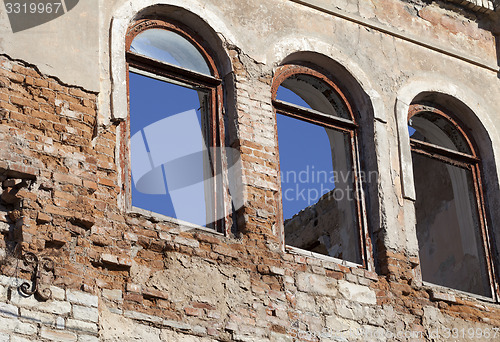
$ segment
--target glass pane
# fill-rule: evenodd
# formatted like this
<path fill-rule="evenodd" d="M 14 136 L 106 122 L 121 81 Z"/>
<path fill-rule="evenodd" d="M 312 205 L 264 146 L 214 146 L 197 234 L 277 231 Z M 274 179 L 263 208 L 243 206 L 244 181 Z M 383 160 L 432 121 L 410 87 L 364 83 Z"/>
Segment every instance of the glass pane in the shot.
<path fill-rule="evenodd" d="M 174 32 L 163 29 L 148 29 L 135 37 L 131 45 L 130 50 L 137 53 L 171 64 L 181 67 L 199 72 L 204 74 L 211 75 L 210 69 L 204 58 L 197 48 L 182 36 Z"/>
<path fill-rule="evenodd" d="M 292 246 L 357 263 L 362 263 L 360 251 L 353 169 L 352 165 L 350 136 L 344 133 L 278 114 L 277 118 L 282 187 L 282 197 L 286 245 Z"/>
<path fill-rule="evenodd" d="M 324 82 L 313 76 L 302 74 L 295 74 L 285 80 L 278 89 L 277 95 L 276 99 L 304 107 L 313 109 L 323 113 L 347 119 L 352 120 L 348 110 L 343 101 L 331 87 Z"/>
<path fill-rule="evenodd" d="M 161 81 L 131 72 L 129 77 L 130 93 L 131 159 L 132 187 L 132 205 L 144 209 L 204 226 L 213 222 L 213 206 L 214 200 L 212 178 L 213 174 L 210 161 L 207 127 L 208 107 L 208 92 Z"/>
<path fill-rule="evenodd" d="M 422 112 L 412 117 L 409 121 L 409 130 L 411 138 L 436 145 L 459 152 L 470 154 L 472 153 L 466 140 L 457 128 L 448 120 L 441 116 L 431 112 Z"/>
<path fill-rule="evenodd" d="M 417 219 L 417 232 L 423 281 L 485 296 L 490 297 L 490 289 L 482 241 L 472 172 L 413 152 L 412 155 L 417 199 L 415 204 Z"/>
<path fill-rule="evenodd" d="M 311 107 L 298 95 L 297 94 L 281 85 L 278 88 L 276 99 L 293 104 L 299 106 L 311 109 Z"/>

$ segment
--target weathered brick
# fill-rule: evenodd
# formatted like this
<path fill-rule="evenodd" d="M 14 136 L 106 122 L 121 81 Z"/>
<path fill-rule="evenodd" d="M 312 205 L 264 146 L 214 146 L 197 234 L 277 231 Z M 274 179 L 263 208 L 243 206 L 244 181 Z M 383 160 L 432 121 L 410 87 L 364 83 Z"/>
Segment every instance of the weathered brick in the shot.
<path fill-rule="evenodd" d="M 34 80 L 34 85 L 38 87 L 48 88 L 47 87 L 49 86 L 48 81 L 42 79 L 36 78 Z"/>
<path fill-rule="evenodd" d="M 66 331 L 54 330 L 44 327 L 42 327 L 40 335 L 43 338 L 47 339 L 51 341 L 64 342 L 73 342 L 77 341 L 77 335 L 74 333 Z"/>
<path fill-rule="evenodd" d="M 0 302 L 0 315 L 7 316 L 12 316 L 16 317 L 19 313 L 19 309 L 15 306 L 10 304 Z"/>
<path fill-rule="evenodd" d="M 19 64 L 14 64 L 12 68 L 12 70 L 13 72 L 29 76 L 34 77 L 39 77 L 39 73 L 31 68 L 30 68 L 18 65 Z"/>
<path fill-rule="evenodd" d="M 343 280 L 338 280 L 338 290 L 346 299 L 368 304 L 376 304 L 377 302 L 375 291 L 368 287 L 356 284 L 351 283 Z"/>
<path fill-rule="evenodd" d="M 71 305 L 68 303 L 63 301 L 51 300 L 44 302 L 40 302 L 32 296 L 28 297 L 25 297 L 16 291 L 11 291 L 11 303 L 15 304 L 16 306 L 28 308 L 32 308 L 43 312 L 62 315 L 71 312 Z"/>
<path fill-rule="evenodd" d="M 79 335 L 78 338 L 78 342 L 99 342 L 99 339 L 97 337 L 88 335 Z"/>
<path fill-rule="evenodd" d="M 22 337 L 18 335 L 11 335 L 11 337 L 10 342 L 30 342 L 33 340 L 29 339 L 28 339 L 24 337 Z"/>
<path fill-rule="evenodd" d="M 55 181 L 63 183 L 69 183 L 77 185 L 82 185 L 82 179 L 76 176 L 71 175 L 67 174 L 58 173 L 54 173 L 53 177 Z"/>
<path fill-rule="evenodd" d="M 142 286 L 138 284 L 131 283 L 127 283 L 126 288 L 127 291 L 130 292 L 141 293 L 142 291 Z"/>
<path fill-rule="evenodd" d="M 21 308 L 20 311 L 20 317 L 28 320 L 35 323 L 40 323 L 44 325 L 48 325 L 49 326 L 54 325 L 57 318 L 57 316 L 52 314 L 37 312 L 39 311 L 25 309 Z"/>
<path fill-rule="evenodd" d="M 18 322 L 18 324 L 16 328 L 14 330 L 16 333 L 24 335 L 33 335 L 37 333 L 38 329 L 36 325 L 34 324 L 22 322 Z"/>
<path fill-rule="evenodd" d="M 186 315 L 191 316 L 201 316 L 203 314 L 203 310 L 199 308 L 187 307 L 184 310 L 186 314 Z"/>
<path fill-rule="evenodd" d="M 71 331 L 83 332 L 92 333 L 97 333 L 98 329 L 97 324 L 78 320 L 72 319 L 67 319 L 66 322 L 66 329 L 70 330 Z"/>
<path fill-rule="evenodd" d="M 51 216 L 47 214 L 42 212 L 38 212 L 37 215 L 37 223 L 44 224 L 44 223 L 48 223 L 52 221 L 52 217 Z"/>
<path fill-rule="evenodd" d="M 313 274 L 307 273 L 299 273 L 297 277 L 297 287 L 300 291 L 320 294 L 334 296 L 337 294 L 337 281 L 331 278 L 320 275 Z"/>
<path fill-rule="evenodd" d="M 91 307 L 97 307 L 98 305 L 98 297 L 91 294 L 79 291 L 71 290 L 66 290 L 66 296 L 68 301 L 72 303 L 78 304 Z"/>
<path fill-rule="evenodd" d="M 438 300 L 452 303 L 456 303 L 457 301 L 456 297 L 452 294 L 439 291 L 435 290 L 432 290 L 431 293 L 431 298 L 434 300 L 438 301 Z"/>
<path fill-rule="evenodd" d="M 122 291 L 117 289 L 111 290 L 107 289 L 103 289 L 102 292 L 104 298 L 115 301 L 121 301 L 123 300 L 123 296 Z"/>
<path fill-rule="evenodd" d="M 77 305 L 73 305 L 72 311 L 73 313 L 73 317 L 78 320 L 88 321 L 92 322 L 97 323 L 99 318 L 99 313 L 97 308 L 88 307 L 84 306 Z"/>
<path fill-rule="evenodd" d="M 10 99 L 11 103 L 15 105 L 21 106 L 25 106 L 33 108 L 38 108 L 38 104 L 34 101 L 24 98 L 13 96 L 11 96 Z"/>
<path fill-rule="evenodd" d="M 150 322 L 155 323 L 161 323 L 162 319 L 159 317 L 139 312 L 133 311 L 125 311 L 123 316 L 130 318 L 138 320 Z"/>

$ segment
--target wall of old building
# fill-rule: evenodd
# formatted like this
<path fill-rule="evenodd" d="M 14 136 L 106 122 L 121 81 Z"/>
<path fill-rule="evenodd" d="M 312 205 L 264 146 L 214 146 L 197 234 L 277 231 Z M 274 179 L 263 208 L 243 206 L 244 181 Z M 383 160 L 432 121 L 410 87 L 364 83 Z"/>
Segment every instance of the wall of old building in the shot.
<path fill-rule="evenodd" d="M 425 92 L 437 93 L 455 109 L 468 108 L 463 121 L 472 129 L 484 164 L 484 178 L 496 265 L 500 248 L 498 167 L 500 90 L 499 55 L 500 16 L 494 1 L 470 2 L 464 6 L 447 1 L 354 0 L 336 1 L 311 0 L 229 1 L 84 0 L 65 15 L 37 27 L 12 34 L 6 12 L 0 11 L 0 322 L 0 341 L 222 341 L 447 340 L 470 340 L 472 327 L 474 340 L 492 341 L 500 335 L 500 309 L 496 301 L 421 282 L 415 226 L 414 187 L 406 119 L 410 102 Z M 137 16 L 153 14 L 185 23 L 207 41 L 214 50 L 225 85 L 229 143 L 241 153 L 242 167 L 238 176 L 244 206 L 235 213 L 236 230 L 222 234 L 173 221 L 154 214 L 129 210 L 125 194 L 122 132 L 126 129 L 127 99 L 124 40 L 127 27 Z M 365 171 L 378 175 L 367 184 L 368 265 L 364 267 L 343 264 L 337 260 L 283 247 L 279 208 L 280 194 L 275 122 L 270 93 L 274 71 L 283 61 L 309 61 L 336 75 L 356 103 L 361 128 L 360 149 Z M 42 270 L 42 288 L 50 286 L 51 299 L 21 295 L 18 287 L 33 276 L 32 268 L 21 257 L 29 252 L 54 260 L 53 270 Z"/>

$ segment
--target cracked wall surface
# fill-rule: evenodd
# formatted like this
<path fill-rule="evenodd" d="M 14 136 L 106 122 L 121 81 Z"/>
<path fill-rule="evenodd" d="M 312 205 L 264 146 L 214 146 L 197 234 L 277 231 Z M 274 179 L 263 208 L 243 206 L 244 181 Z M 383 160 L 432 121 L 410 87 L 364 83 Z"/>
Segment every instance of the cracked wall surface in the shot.
<path fill-rule="evenodd" d="M 471 10 L 447 1 L 348 0 L 266 1 L 91 0 L 81 2 L 70 12 L 50 22 L 23 32 L 12 33 L 6 14 L 0 11 L 0 341 L 321 341 L 442 341 L 449 337 L 457 341 L 469 341 L 468 329 L 474 328 L 474 340 L 491 341 L 500 323 L 500 311 L 496 297 L 485 298 L 422 282 L 415 225 L 415 198 L 407 124 L 408 108 L 412 101 L 428 93 L 439 94 L 436 100 L 457 112 L 474 137 L 481 157 L 495 272 L 498 277 L 500 200 L 497 171 L 500 137 L 497 133 L 500 91 L 498 38 L 500 30 L 498 12 Z M 155 16 L 184 23 L 202 37 L 213 50 L 225 89 L 224 114 L 227 144 L 241 155 L 238 190 L 245 203 L 234 215 L 235 226 L 224 235 L 166 219 L 154 214 L 129 210 L 122 175 L 127 168 L 123 140 L 128 112 L 124 42 L 127 26 L 140 16 Z M 365 268 L 285 246 L 280 211 L 279 163 L 271 88 L 275 70 L 281 63 L 310 62 L 336 78 L 351 97 L 360 126 L 359 143 L 361 167 L 374 175 L 366 185 L 366 224 L 368 231 L 368 263 Z M 32 268 L 21 259 L 28 252 L 54 260 L 54 269 L 42 271 L 41 284 L 50 288 L 53 296 L 48 301 L 18 293 L 21 282 L 34 281 Z M 463 335 L 450 337 L 454 328 Z"/>

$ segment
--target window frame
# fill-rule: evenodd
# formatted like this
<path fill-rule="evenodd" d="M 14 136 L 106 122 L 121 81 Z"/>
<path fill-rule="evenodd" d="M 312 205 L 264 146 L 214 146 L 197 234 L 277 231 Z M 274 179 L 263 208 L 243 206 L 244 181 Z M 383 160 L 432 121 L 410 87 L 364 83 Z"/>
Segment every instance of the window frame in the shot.
<path fill-rule="evenodd" d="M 279 182 L 277 221 L 280 228 L 282 244 L 286 250 L 327 260 L 331 260 L 352 267 L 360 267 L 370 270 L 374 269 L 371 247 L 371 240 L 368 229 L 364 191 L 360 171 L 359 147 L 358 142 L 359 126 L 356 121 L 353 105 L 348 92 L 341 90 L 332 76 L 327 76 L 328 73 L 314 66 L 298 64 L 286 64 L 281 66 L 276 70 L 271 89 L 273 112 L 274 112 L 276 153 L 278 166 Z M 278 129 L 277 124 L 277 113 L 326 128 L 330 128 L 344 133 L 349 134 L 351 147 L 352 171 L 354 175 L 354 182 L 355 188 L 353 192 L 356 198 L 355 205 L 359 237 L 358 244 L 361 256 L 362 264 L 355 263 L 350 261 L 286 245 L 285 240 L 281 179 L 281 168 L 279 156 Z M 302 74 L 314 77 L 322 81 L 338 95 L 348 110 L 351 120 L 326 114 L 319 111 L 303 107 L 276 99 L 279 86 L 287 79 L 296 74 Z"/>
<path fill-rule="evenodd" d="M 210 146 L 217 155 L 212 156 L 212 172 L 219 175 L 226 166 L 222 154 L 225 139 L 223 113 L 223 91 L 222 82 L 212 52 L 202 39 L 188 28 L 178 22 L 153 19 L 141 19 L 130 25 L 127 31 L 125 39 L 126 78 L 127 88 L 127 118 L 121 132 L 122 183 L 125 189 L 125 206 L 128 211 L 143 213 L 147 212 L 159 217 L 189 225 L 200 229 L 227 235 L 231 222 L 228 216 L 230 212 L 229 197 L 227 185 L 224 181 L 220 184 L 214 184 L 214 217 L 222 217 L 213 223 L 211 227 L 202 226 L 140 208 L 132 207 L 132 201 L 130 135 L 130 72 L 146 72 L 147 76 L 162 81 L 166 79 L 172 80 L 174 84 L 178 83 L 193 87 L 201 88 L 209 93 L 210 100 L 208 118 L 210 137 Z M 164 62 L 130 51 L 131 45 L 135 37 L 149 29 L 162 29 L 176 33 L 188 41 L 200 52 L 208 66 L 212 75 L 208 75 Z M 218 208 L 222 210 L 222 214 L 217 213 Z"/>
<path fill-rule="evenodd" d="M 454 290 L 478 297 L 493 299 L 498 301 L 500 294 L 492 254 L 492 248 L 489 229 L 488 228 L 488 217 L 484 198 L 483 183 L 481 172 L 481 159 L 478 154 L 476 145 L 466 130 L 465 126 L 455 115 L 439 105 L 422 101 L 410 104 L 407 119 L 407 126 L 411 118 L 420 113 L 429 112 L 440 116 L 452 124 L 462 136 L 465 140 L 472 154 L 470 154 L 445 148 L 431 143 L 425 142 L 409 137 L 410 145 L 410 151 L 451 165 L 470 170 L 472 174 L 474 186 L 474 193 L 480 229 L 481 244 L 483 248 L 488 278 L 490 285 L 491 297 L 487 297 L 480 295 L 453 288 L 450 288 Z M 441 285 L 427 282 L 421 279 L 427 284 L 444 288 L 449 288 Z"/>

